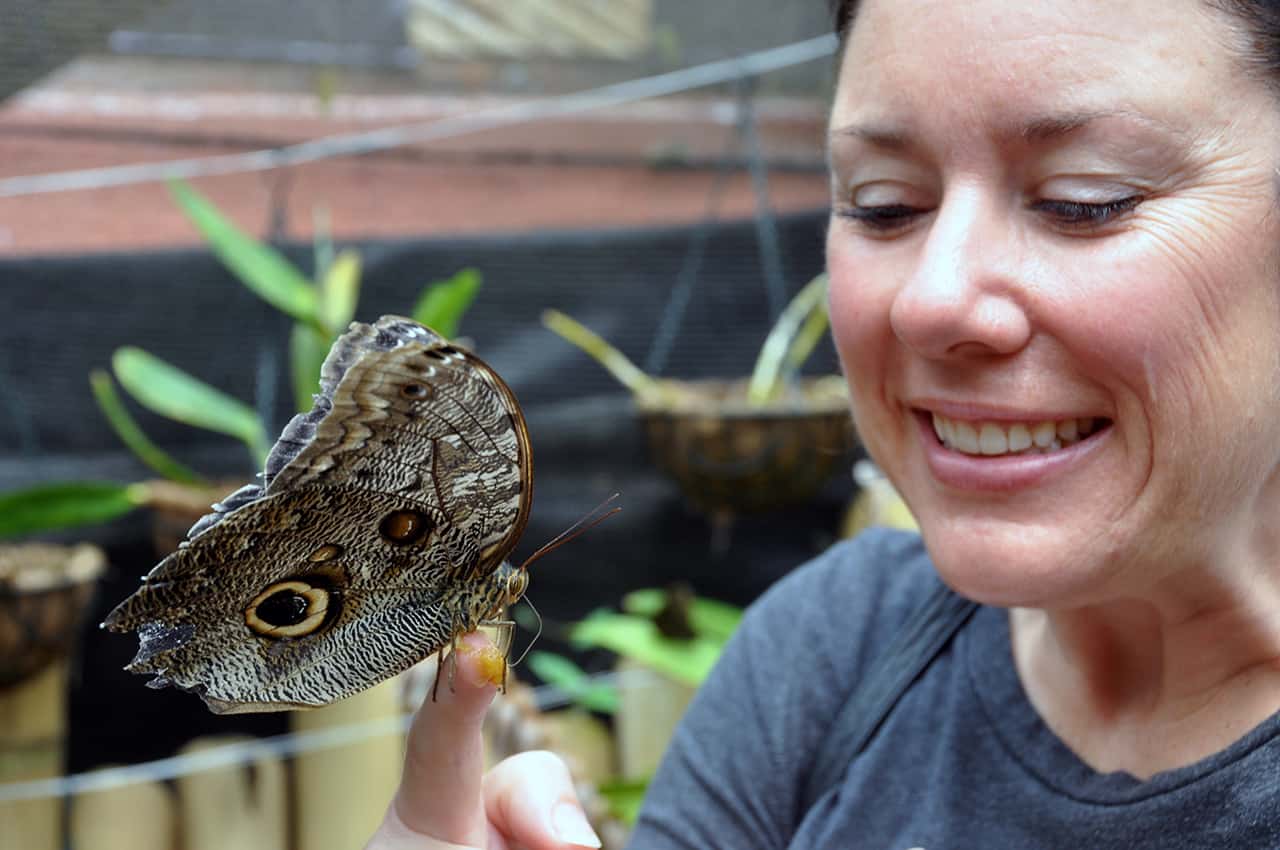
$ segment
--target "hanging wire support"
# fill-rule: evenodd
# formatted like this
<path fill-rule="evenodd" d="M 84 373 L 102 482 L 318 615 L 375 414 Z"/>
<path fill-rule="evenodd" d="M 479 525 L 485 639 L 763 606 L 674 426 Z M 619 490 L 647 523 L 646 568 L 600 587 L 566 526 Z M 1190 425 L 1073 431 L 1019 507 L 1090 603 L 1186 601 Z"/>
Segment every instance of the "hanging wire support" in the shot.
<path fill-rule="evenodd" d="M 787 300 L 780 241 L 769 198 L 766 166 L 763 157 L 758 123 L 755 119 L 754 106 L 758 75 L 740 77 L 737 82 L 741 131 L 747 146 L 748 161 L 756 207 L 754 219 L 760 259 L 765 280 L 771 323 L 776 322 L 783 310 Z"/>
<path fill-rule="evenodd" d="M 644 371 L 652 377 L 662 374 L 682 324 L 693 289 L 700 272 L 713 226 L 717 223 L 721 204 L 741 141 L 741 126 L 739 122 L 727 142 L 708 193 L 705 212 L 691 235 L 689 244 L 674 284 L 663 309 L 650 350 L 646 358 Z"/>
<path fill-rule="evenodd" d="M 27 406 L 23 401 L 21 393 L 10 379 L 11 370 L 6 355 L 0 351 L 0 408 L 6 412 L 17 440 L 17 446 L 21 454 L 38 454 L 40 450 L 40 443 L 36 426 Z"/>
<path fill-rule="evenodd" d="M 497 106 L 454 117 L 356 133 L 329 136 L 279 148 L 228 155 L 90 169 L 0 179 L 0 198 L 63 191 L 97 189 L 158 181 L 228 175 L 300 165 L 336 157 L 359 155 L 546 119 L 582 113 L 701 88 L 745 76 L 759 75 L 828 57 L 836 51 L 835 35 L 824 35 L 783 46 L 649 77 L 636 79 L 573 94 Z"/>
<path fill-rule="evenodd" d="M 278 429 L 275 428 L 278 385 L 280 378 L 280 371 L 278 367 L 279 355 L 276 346 L 272 344 L 265 344 L 258 350 L 255 366 L 255 390 L 254 394 L 255 408 L 265 431 L 269 434 L 277 433 Z"/>

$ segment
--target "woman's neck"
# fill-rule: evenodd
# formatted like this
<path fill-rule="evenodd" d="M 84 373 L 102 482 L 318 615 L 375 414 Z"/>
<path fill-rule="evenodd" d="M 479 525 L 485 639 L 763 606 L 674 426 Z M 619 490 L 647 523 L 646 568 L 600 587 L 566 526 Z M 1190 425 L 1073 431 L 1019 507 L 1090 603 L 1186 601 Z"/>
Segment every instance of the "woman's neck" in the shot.
<path fill-rule="evenodd" d="M 1031 702 L 1051 729 L 1088 764 L 1100 772 L 1125 771 L 1140 778 L 1193 763 L 1225 748 L 1280 708 L 1280 582 L 1253 579 L 1230 584 L 1219 581 L 1188 582 L 1185 575 L 1145 600 L 1128 599 L 1061 610 L 1013 609 L 1009 617 L 1017 670 Z"/>

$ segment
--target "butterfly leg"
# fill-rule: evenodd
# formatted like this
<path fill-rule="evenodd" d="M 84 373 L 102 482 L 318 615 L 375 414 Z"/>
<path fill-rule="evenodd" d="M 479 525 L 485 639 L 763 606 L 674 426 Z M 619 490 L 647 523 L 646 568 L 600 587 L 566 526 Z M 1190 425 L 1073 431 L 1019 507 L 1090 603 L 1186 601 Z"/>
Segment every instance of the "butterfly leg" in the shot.
<path fill-rule="evenodd" d="M 437 665 L 433 679 L 431 691 L 431 702 L 437 702 L 438 688 L 442 667 L 445 662 L 445 652 L 443 648 L 437 652 Z"/>
<path fill-rule="evenodd" d="M 446 647 L 442 647 L 437 653 L 437 666 L 431 691 L 431 702 L 436 702 L 442 669 L 446 663 L 448 667 L 448 684 L 450 691 L 454 692 L 454 683 L 457 660 L 456 655 L 458 648 L 458 641 L 456 635 Z"/>

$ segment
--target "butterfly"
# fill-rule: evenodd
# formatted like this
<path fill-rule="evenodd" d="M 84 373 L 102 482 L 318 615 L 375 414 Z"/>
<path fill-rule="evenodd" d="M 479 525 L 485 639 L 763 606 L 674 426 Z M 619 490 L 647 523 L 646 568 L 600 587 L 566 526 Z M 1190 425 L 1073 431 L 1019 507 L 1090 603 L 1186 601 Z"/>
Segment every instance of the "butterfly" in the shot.
<path fill-rule="evenodd" d="M 269 453 L 261 481 L 234 492 L 192 527 L 186 540 L 144 577 L 142 585 L 107 616 L 104 628 L 137 632 L 140 648 L 126 670 L 155 675 L 148 687 L 173 686 L 197 693 L 216 714 L 322 706 L 365 689 L 452 645 L 461 635 L 498 618 L 526 592 L 528 560 L 518 568 L 506 560 L 528 522 L 534 488 L 529 432 L 515 395 L 494 370 L 474 355 L 410 319 L 386 315 L 371 324 L 354 323 L 334 344 L 322 368 L 321 387 L 311 411 L 292 418 Z"/>

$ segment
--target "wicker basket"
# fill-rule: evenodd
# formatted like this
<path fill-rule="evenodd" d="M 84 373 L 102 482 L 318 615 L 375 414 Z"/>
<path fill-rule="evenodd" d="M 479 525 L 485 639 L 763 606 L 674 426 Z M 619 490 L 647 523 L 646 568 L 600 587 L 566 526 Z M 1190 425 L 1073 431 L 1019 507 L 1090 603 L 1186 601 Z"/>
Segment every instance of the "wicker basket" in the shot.
<path fill-rule="evenodd" d="M 106 567 L 106 558 L 102 550 L 90 544 L 67 546 L 44 543 L 25 543 L 0 546 L 0 689 L 6 689 L 35 674 L 56 659 L 69 653 L 91 601 L 96 581 Z"/>
<path fill-rule="evenodd" d="M 834 376 L 805 379 L 793 392 L 766 406 L 751 405 L 746 401 L 744 381 L 663 382 L 676 388 L 672 402 L 637 404 L 656 465 L 677 482 L 691 505 L 710 514 L 765 511 L 802 504 L 813 498 L 837 470 L 847 468 L 857 443 L 842 379 Z"/>

